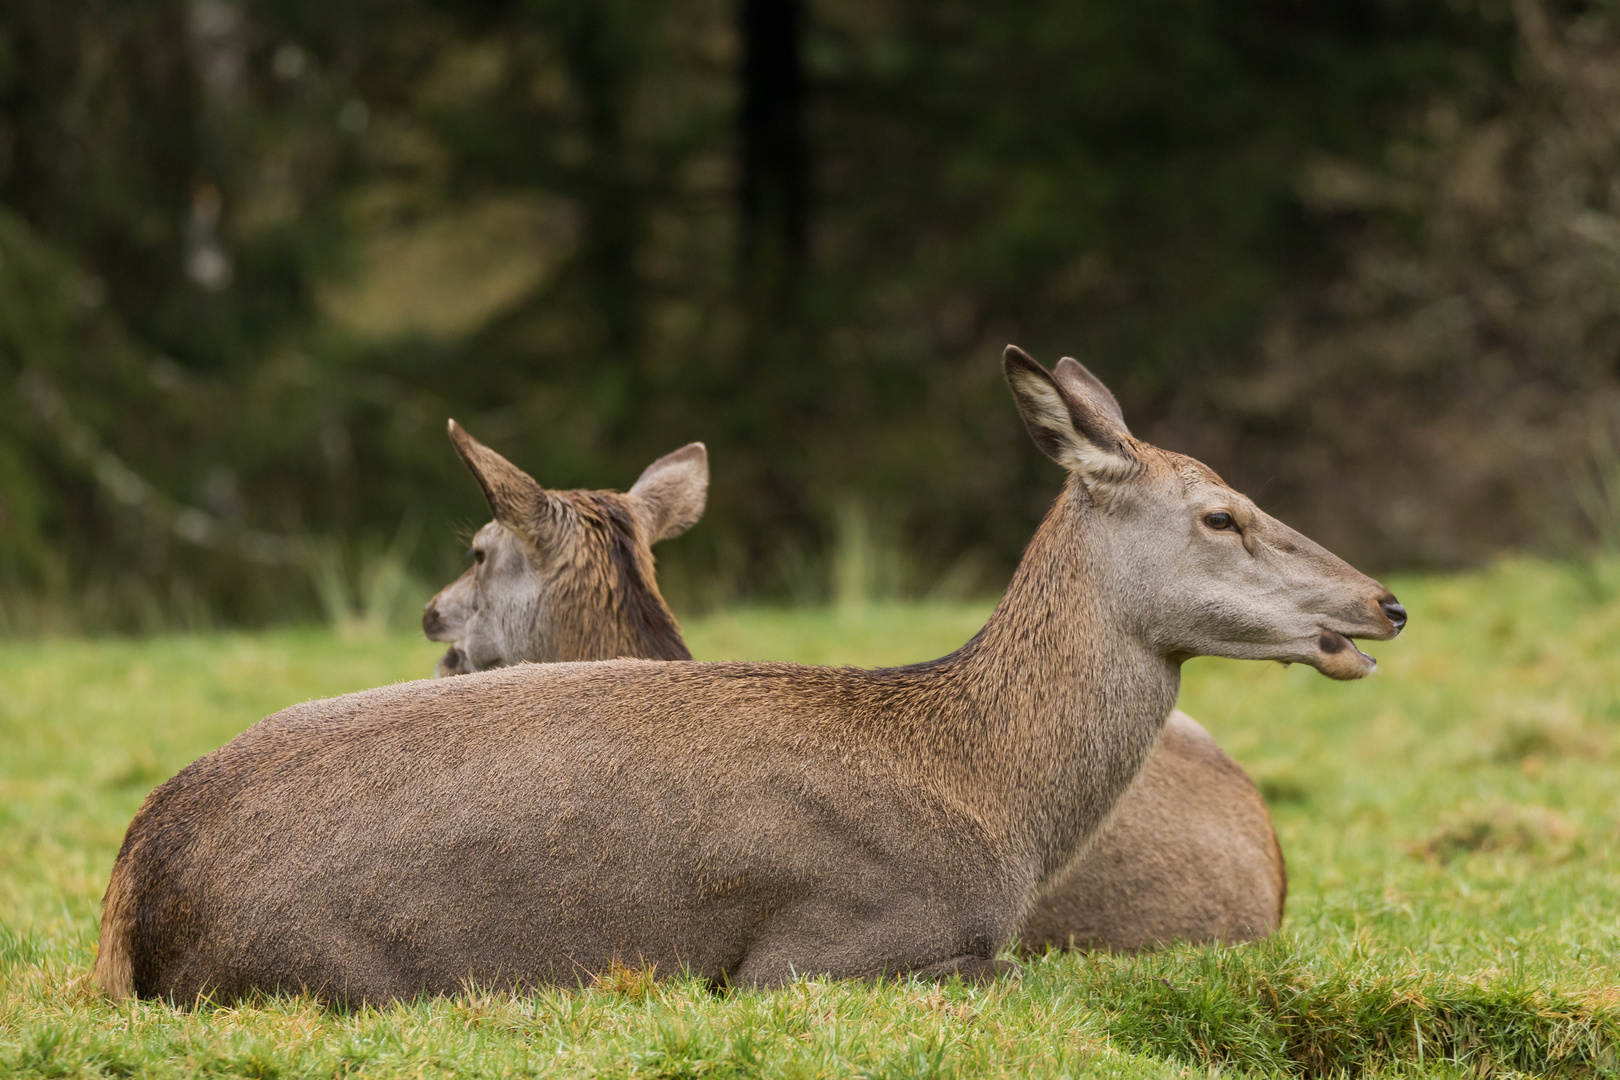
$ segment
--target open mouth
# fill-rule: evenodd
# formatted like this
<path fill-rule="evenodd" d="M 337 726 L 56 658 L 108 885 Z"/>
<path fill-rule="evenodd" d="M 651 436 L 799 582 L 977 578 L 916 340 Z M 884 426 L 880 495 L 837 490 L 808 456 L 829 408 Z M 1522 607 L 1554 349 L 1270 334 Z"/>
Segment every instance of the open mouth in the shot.
<path fill-rule="evenodd" d="M 1361 651 L 1347 635 L 1323 628 L 1317 642 L 1318 653 L 1316 668 L 1329 677 L 1341 680 L 1349 680 L 1361 678 L 1377 670 L 1377 662 L 1373 657 Z"/>

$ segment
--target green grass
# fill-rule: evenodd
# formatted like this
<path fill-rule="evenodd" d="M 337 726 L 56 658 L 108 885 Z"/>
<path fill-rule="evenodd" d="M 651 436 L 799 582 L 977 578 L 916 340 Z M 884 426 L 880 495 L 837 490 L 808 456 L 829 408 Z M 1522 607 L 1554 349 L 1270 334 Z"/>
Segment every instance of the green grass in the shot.
<path fill-rule="evenodd" d="M 1394 581 L 1413 618 L 1406 637 L 1375 647 L 1383 672 L 1356 684 L 1334 684 L 1307 670 L 1203 660 L 1189 666 L 1182 701 L 1262 783 L 1289 859 L 1291 892 L 1285 929 L 1266 943 L 1225 949 L 1181 947 L 1142 957 L 1052 954 L 1029 962 L 1020 977 L 986 987 L 801 983 L 784 990 L 714 996 L 686 981 L 654 983 L 626 971 L 591 991 L 428 1001 L 384 1011 L 331 1012 L 294 998 L 191 1012 L 153 1004 L 109 1005 L 85 988 L 101 891 L 124 826 L 149 787 L 267 713 L 290 703 L 427 673 L 438 650 L 413 638 L 345 638 L 326 632 L 0 644 L 0 1073 L 31 1076 L 613 1075 L 630 1077 L 1203 1075 L 1212 1067 L 1229 1074 L 1608 1075 L 1620 1064 L 1620 564 L 1577 569 L 1518 560 L 1476 575 Z M 691 622 L 687 636 L 699 657 L 787 658 L 826 663 L 898 663 L 942 654 L 979 627 L 988 605 L 885 605 L 857 612 L 737 611 Z"/>

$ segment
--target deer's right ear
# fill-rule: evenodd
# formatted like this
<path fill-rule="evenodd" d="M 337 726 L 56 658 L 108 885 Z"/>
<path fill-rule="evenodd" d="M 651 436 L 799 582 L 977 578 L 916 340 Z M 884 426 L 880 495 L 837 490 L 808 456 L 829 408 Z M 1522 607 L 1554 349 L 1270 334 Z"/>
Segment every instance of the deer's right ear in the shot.
<path fill-rule="evenodd" d="M 637 508 L 648 534 L 648 542 L 653 543 L 679 535 L 696 523 L 705 509 L 709 474 L 706 446 L 700 442 L 694 442 L 657 460 L 647 467 L 628 493 Z"/>
<path fill-rule="evenodd" d="M 475 439 L 452 419 L 448 423 L 449 435 L 462 459 L 482 489 L 496 521 L 525 535 L 532 533 L 541 522 L 542 514 L 549 500 L 546 492 L 533 478 L 500 455 Z"/>
<path fill-rule="evenodd" d="M 1118 426 L 1121 431 L 1129 433 L 1122 410 L 1117 400 L 1105 384 L 1088 370 L 1083 364 L 1071 357 L 1063 357 L 1051 372 L 1059 384 L 1072 394 L 1087 401 L 1093 406 L 1108 415 Z"/>
<path fill-rule="evenodd" d="M 1018 347 L 1009 345 L 1004 352 L 1003 370 L 1024 421 L 1036 445 L 1053 460 L 1086 479 L 1105 482 L 1121 480 L 1132 474 L 1141 463 L 1128 445 L 1129 436 L 1121 420 L 1088 393 L 1072 391 Z M 1085 370 L 1071 360 L 1073 367 Z"/>

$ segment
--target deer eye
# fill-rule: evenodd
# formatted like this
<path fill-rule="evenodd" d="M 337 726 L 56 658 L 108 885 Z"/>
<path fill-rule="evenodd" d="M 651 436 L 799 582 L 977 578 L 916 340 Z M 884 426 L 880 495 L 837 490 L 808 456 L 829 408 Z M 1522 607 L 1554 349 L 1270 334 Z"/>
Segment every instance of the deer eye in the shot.
<path fill-rule="evenodd" d="M 482 564 L 485 559 L 485 553 L 482 549 L 474 548 L 470 548 L 469 553 L 475 563 Z"/>
<path fill-rule="evenodd" d="M 1231 514 L 1223 511 L 1217 511 L 1205 515 L 1203 519 L 1205 525 L 1213 530 L 1220 531 L 1236 530 L 1236 522 Z"/>

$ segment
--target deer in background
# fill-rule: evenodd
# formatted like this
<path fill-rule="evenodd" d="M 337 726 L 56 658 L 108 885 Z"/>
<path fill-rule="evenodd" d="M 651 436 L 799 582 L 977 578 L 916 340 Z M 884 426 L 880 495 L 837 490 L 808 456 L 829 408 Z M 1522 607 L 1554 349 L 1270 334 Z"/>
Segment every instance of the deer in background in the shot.
<path fill-rule="evenodd" d="M 452 644 L 436 668 L 439 676 L 461 674 L 521 662 L 549 662 L 636 657 L 671 660 L 691 660 L 674 618 L 657 588 L 651 544 L 685 533 L 703 514 L 708 482 L 707 450 L 697 441 L 651 463 L 629 491 L 549 491 L 450 421 L 448 434 L 496 515 L 476 533 L 469 548 L 474 564 L 426 605 L 422 626 L 428 639 Z"/>
<path fill-rule="evenodd" d="M 521 663 L 621 657 L 690 658 L 654 581 L 649 544 L 690 527 L 703 512 L 708 479 L 706 452 L 699 442 L 652 463 L 629 493 L 550 491 L 450 421 L 450 439 L 484 492 L 531 492 L 527 499 L 553 502 L 560 509 L 546 519 L 544 535 L 524 535 L 525 522 L 510 515 L 524 500 L 488 498 L 495 519 L 479 530 L 471 545 L 472 567 L 428 602 L 422 623 L 428 638 L 451 645 L 436 673 L 443 676 Z M 1093 844 L 1033 908 L 1018 934 L 1025 949 L 1072 945 L 1131 950 L 1182 941 L 1245 941 L 1268 935 L 1280 924 L 1286 895 L 1286 867 L 1270 816 L 1253 782 L 1194 718 L 1173 710 L 1158 743 Z M 633 501 L 645 490 L 657 490 L 661 512 L 611 514 L 591 509 Z M 641 537 L 627 525 L 638 517 L 676 526 Z M 1124 427 L 1112 395 L 1098 384 L 1089 388 Z M 563 640 L 604 644 L 563 652 Z"/>
<path fill-rule="evenodd" d="M 1055 375 L 1010 346 L 1003 367 L 1031 436 L 1069 475 L 985 628 L 960 650 L 932 663 L 872 671 L 755 663 L 627 660 L 531 665 L 398 685 L 295 706 L 265 719 L 154 790 L 130 824 L 105 896 L 95 980 L 108 994 L 231 1000 L 257 991 L 304 990 L 328 1000 L 379 1002 L 486 987 L 578 984 L 615 963 L 645 964 L 723 984 L 778 985 L 801 975 L 991 977 L 1030 908 L 1095 837 L 1153 749 L 1177 696 L 1181 663 L 1200 654 L 1306 663 L 1337 679 L 1361 678 L 1376 666 L 1352 641 L 1395 637 L 1406 617 L 1387 589 L 1261 511 L 1200 463 L 1136 440 L 1072 383 L 1067 360 Z M 509 517 L 532 522 L 547 512 L 531 495 Z"/>

